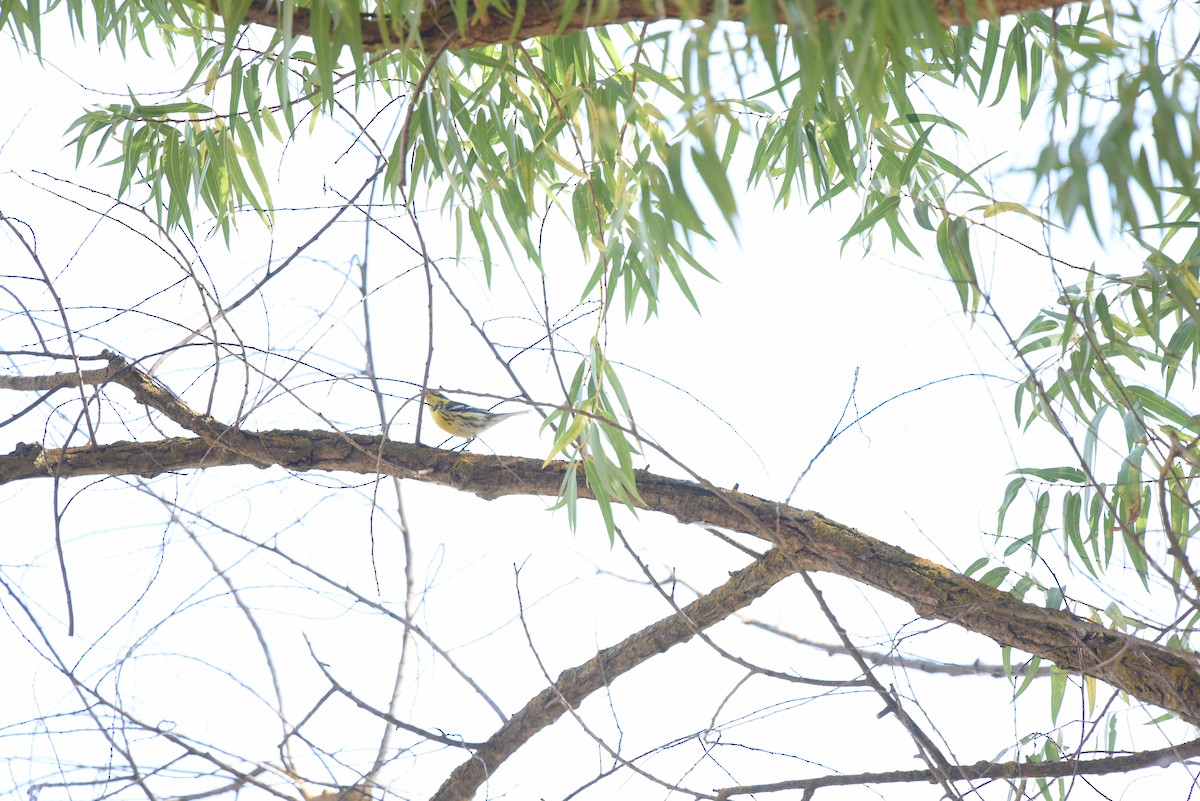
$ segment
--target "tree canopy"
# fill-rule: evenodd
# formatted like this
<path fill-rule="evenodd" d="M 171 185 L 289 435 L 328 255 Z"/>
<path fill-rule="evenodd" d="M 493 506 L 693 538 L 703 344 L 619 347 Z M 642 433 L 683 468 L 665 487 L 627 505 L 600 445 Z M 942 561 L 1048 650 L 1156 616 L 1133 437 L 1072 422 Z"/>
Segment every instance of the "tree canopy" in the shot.
<path fill-rule="evenodd" d="M 1086 795 L 1092 778 L 1200 756 L 1200 673 L 1190 638 L 1200 618 L 1200 569 L 1190 563 L 1200 436 L 1195 379 L 1200 350 L 1199 23 L 1188 5 L 932 1 L 516 2 L 42 3 L 2 3 L 0 23 L 25 72 L 57 67 L 88 88 L 62 139 L 77 165 L 73 178 L 30 163 L 4 174 L 3 393 L 10 452 L 0 458 L 9 509 L 45 492 L 37 536 L 0 560 L 7 634 L 35 688 L 38 714 L 5 723 L 26 757 L 9 759 L 13 787 L 36 797 L 109 796 L 461 799 L 526 792 L 537 732 L 574 723 L 585 741 L 541 746 L 564 752 L 565 795 L 609 792 L 623 780 L 644 791 L 723 799 L 845 785 L 936 783 L 947 797 Z M 793 341 L 792 321 L 743 311 L 733 326 L 710 320 L 706 303 L 756 278 L 724 256 L 770 214 L 792 221 L 801 209 L 847 258 L 921 266 L 978 350 L 999 353 L 1004 411 L 959 410 L 979 427 L 946 432 L 929 492 L 951 485 L 992 417 L 1036 442 L 1035 455 L 986 476 L 996 514 L 980 524 L 989 541 L 959 570 L 792 501 L 796 488 L 722 486 L 719 436 L 761 423 L 742 453 L 833 410 L 796 487 L 836 440 L 906 392 L 861 411 L 856 393 L 795 361 L 871 324 L 867 297 L 831 296 L 820 303 L 847 325 Z M 472 527 L 463 496 L 553 498 L 533 512 L 568 536 L 597 528 L 638 567 L 623 579 L 602 565 L 600 598 L 625 582 L 646 591 L 610 635 L 547 661 L 514 559 L 478 558 L 505 574 L 513 602 L 492 607 L 466 581 L 439 595 L 441 558 L 470 575 L 467 534 L 456 557 L 431 556 L 417 543 L 402 486 L 444 487 L 433 528 L 456 533 Z M 918 752 L 916 765 L 800 766 L 803 749 L 764 722 L 803 691 L 847 700 L 863 692 Z M 954 678 L 952 669 L 1006 683 L 1015 721 L 1031 686 L 1048 688 L 1037 721 L 1019 720 L 999 754 L 968 760 L 922 711 L 926 691 L 896 690 L 884 669 Z M 712 721 L 685 735 L 597 727 L 599 697 L 620 710 L 619 680 L 698 646 L 730 680 L 694 704 Z M 504 398 L 541 415 L 541 453 L 513 456 L 436 446 L 422 393 L 448 382 L 451 394 L 482 407 Z M 930 624 L 986 637 L 999 648 L 956 642 L 947 666 L 905 654 L 897 624 L 882 641 L 859 637 L 845 585 Z M 242 729 L 198 703 L 184 713 L 167 700 L 181 687 L 236 687 L 266 712 Z M 781 270 L 755 292 L 765 310 L 788 268 L 814 275 L 851 267 L 804 258 L 821 250 L 786 221 L 774 233 Z M 102 44 L 101 61 L 131 65 L 123 96 L 98 99 L 67 39 Z M 643 374 L 636 362 L 646 324 L 674 332 L 677 363 L 701 365 L 687 376 Z M 706 386 L 741 359 L 761 372 L 720 409 L 707 406 Z M 792 664 L 794 645 L 847 660 L 835 679 Z M 674 520 L 661 566 L 642 552 L 656 512 Z M 665 386 L 687 400 L 669 414 L 679 428 L 646 425 Z M 716 328 L 729 351 L 698 353 L 692 325 Z M 727 757 L 746 720 L 766 727 L 740 743 L 754 758 Z M 885 488 L 842 475 L 856 497 L 886 499 Z M 535 656 L 520 678 L 502 678 L 513 650 Z M 747 612 L 783 595 L 780 626 Z M 829 641 L 804 641 L 796 619 L 828 625 Z M 769 680 L 780 695 L 743 700 L 750 678 Z M 375 739 L 342 738 L 332 707 Z M 143 532 L 119 547 L 98 538 L 116 527 Z M 687 741 L 705 770 L 673 764 Z M 570 641 L 574 624 L 558 620 L 541 632 Z M 817 574 L 847 578 L 829 601 Z M 114 601 L 87 606 L 110 578 Z M 896 296 L 897 318 L 920 304 Z M 89 247 L 107 260 L 84 271 Z"/>

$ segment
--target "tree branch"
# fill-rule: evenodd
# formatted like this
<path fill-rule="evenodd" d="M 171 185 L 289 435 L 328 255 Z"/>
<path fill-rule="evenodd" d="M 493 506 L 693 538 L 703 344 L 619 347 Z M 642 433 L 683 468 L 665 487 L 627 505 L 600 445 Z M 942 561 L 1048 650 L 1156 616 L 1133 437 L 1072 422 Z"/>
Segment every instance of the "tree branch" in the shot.
<path fill-rule="evenodd" d="M 527 4 L 515 30 L 513 20 L 502 17 L 493 2 L 470 3 L 471 23 L 464 31 L 459 31 L 452 3 L 431 3 L 422 17 L 417 38 L 426 52 L 436 52 L 444 48 L 452 50 L 496 44 L 570 32 L 603 25 L 675 19 L 723 19 L 743 22 L 749 15 L 749 4 L 741 0 L 699 0 L 692 2 L 677 0 L 616 0 L 610 3 L 581 3 L 563 24 L 564 3 L 559 0 L 536 0 Z M 373 52 L 403 49 L 407 37 L 399 20 L 363 13 L 359 22 L 364 49 Z M 979 18 L 996 17 L 1056 8 L 1077 0 L 985 0 L 977 5 Z M 934 13 L 945 27 L 973 23 L 977 17 L 969 12 L 975 5 L 957 0 L 933 0 Z M 247 11 L 243 21 L 278 29 L 282 28 L 276 4 L 254 4 Z M 841 4 L 833 0 L 816 0 L 811 23 L 830 20 L 841 14 Z M 294 8 L 291 28 L 294 35 L 310 36 L 312 31 L 309 9 Z M 778 3 L 776 22 L 780 25 L 794 24 L 795 16 L 803 12 Z M 209 10 L 218 15 L 220 11 L 208 0 Z M 718 17 L 718 8 L 728 16 Z"/>
<path fill-rule="evenodd" d="M 1004 779 L 1013 780 L 1127 773 L 1134 770 L 1165 766 L 1200 756 L 1200 740 L 1193 740 L 1178 746 L 1126 755 L 1090 760 L 1066 759 L 1056 762 L 1013 761 L 1002 763 L 981 761 L 971 765 L 953 766 L 947 770 L 952 781 L 970 781 Z M 737 796 L 793 790 L 811 791 L 818 788 L 836 786 L 856 786 L 897 783 L 934 782 L 937 778 L 930 769 L 842 775 L 833 775 L 766 784 L 731 787 L 718 791 L 717 798 L 721 801 Z"/>
<path fill-rule="evenodd" d="M 646 509 L 669 514 L 681 522 L 714 526 L 759 535 L 766 530 L 810 569 L 837 574 L 868 585 L 908 603 L 923 617 L 945 620 L 1052 662 L 1064 670 L 1090 675 L 1194 724 L 1200 723 L 1200 674 L 1197 657 L 1106 628 L 1066 612 L 1037 607 L 815 513 L 727 489 L 720 497 L 697 484 L 638 471 L 637 484 Z M 146 443 L 118 442 L 93 448 L 44 449 L 37 445 L 19 445 L 12 453 L 0 456 L 0 484 L 35 478 L 133 474 L 149 477 L 170 472 L 234 465 L 264 466 L 263 456 L 274 464 L 294 471 L 337 471 L 371 475 L 380 473 L 454 488 L 489 500 L 508 495 L 557 496 L 567 464 L 557 461 L 544 468 L 538 459 L 459 453 L 384 440 L 380 437 L 315 431 L 278 431 L 237 432 L 240 442 L 257 455 L 254 459 L 199 438 L 172 438 Z M 579 497 L 592 498 L 591 490 L 580 483 Z M 758 528 L 747 524 L 747 516 L 761 523 Z"/>
<path fill-rule="evenodd" d="M 685 607 L 600 652 L 588 662 L 562 672 L 556 681 L 532 699 L 467 760 L 458 766 L 433 797 L 433 801 L 471 801 L 478 789 L 497 767 L 535 734 L 553 723 L 565 713 L 568 705 L 574 709 L 589 695 L 653 657 L 691 639 L 699 631 L 714 625 L 761 596 L 795 570 L 795 555 L 783 549 L 776 549 L 731 575 L 728 581 Z"/>
<path fill-rule="evenodd" d="M 638 471 L 635 478 L 645 508 L 671 515 L 679 521 L 739 531 L 766 538 L 793 558 L 793 568 L 830 572 L 870 586 L 910 604 L 922 617 L 946 620 L 999 642 L 1049 660 L 1065 670 L 1092 676 L 1143 701 L 1169 711 L 1194 724 L 1200 724 L 1200 663 L 1195 656 L 1109 629 L 1064 611 L 1040 608 L 818 514 L 745 494 Z M 109 354 L 117 369 L 111 380 L 127 386 L 140 401 L 201 434 L 197 439 L 179 437 L 144 443 L 120 442 L 93 447 L 45 449 L 38 445 L 19 445 L 11 454 L 0 456 L 0 484 L 33 478 L 136 474 L 148 477 L 174 471 L 229 465 L 281 466 L 294 471 L 341 471 L 368 475 L 383 474 L 447 486 L 488 499 L 509 495 L 558 496 L 567 464 L 557 461 L 545 467 L 536 459 L 457 453 L 386 440 L 380 437 L 320 431 L 243 431 L 198 414 L 131 364 Z M 579 498 L 594 498 L 580 475 Z"/>
<path fill-rule="evenodd" d="M 882 665 L 898 667 L 902 670 L 954 676 L 983 676 L 1008 679 L 1015 675 L 1028 676 L 1028 665 L 1015 665 L 1009 668 L 1002 665 L 982 663 L 979 659 L 970 664 L 959 664 L 939 662 L 903 656 L 896 653 L 889 653 L 860 649 L 861 654 L 869 661 L 872 668 Z M 844 645 L 817 641 L 804 638 L 762 621 L 746 619 L 741 622 L 749 626 L 756 627 L 801 645 L 833 655 L 849 655 L 849 650 Z M 1034 677 L 1045 678 L 1052 675 L 1051 667 L 1039 667 L 1034 673 Z"/>

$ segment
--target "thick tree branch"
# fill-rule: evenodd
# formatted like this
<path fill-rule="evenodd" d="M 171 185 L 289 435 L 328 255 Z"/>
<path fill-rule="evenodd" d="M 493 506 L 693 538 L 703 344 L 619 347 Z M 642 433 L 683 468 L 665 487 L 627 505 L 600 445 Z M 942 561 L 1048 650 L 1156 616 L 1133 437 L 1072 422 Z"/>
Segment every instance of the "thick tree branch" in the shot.
<path fill-rule="evenodd" d="M 434 801 L 469 801 L 496 768 L 534 735 L 560 718 L 569 706 L 574 709 L 588 696 L 653 657 L 689 640 L 699 632 L 719 622 L 764 594 L 773 586 L 795 572 L 795 557 L 783 549 L 777 549 L 733 574 L 728 581 L 682 609 L 603 650 L 586 663 L 563 671 L 555 682 L 532 699 L 468 759 L 458 766 L 433 797 Z"/>
<path fill-rule="evenodd" d="M 763 531 L 810 569 L 833 573 L 871 586 L 910 604 L 922 616 L 950 621 L 1006 645 L 1055 662 L 1061 669 L 1093 676 L 1145 702 L 1173 712 L 1190 723 L 1200 723 L 1200 674 L 1196 657 L 1105 628 L 1069 613 L 1037 607 L 820 515 L 734 491 L 715 493 L 696 484 L 642 471 L 636 477 L 645 508 L 674 516 L 680 522 L 715 526 L 762 536 Z M 239 444 L 256 455 L 253 459 L 200 438 L 172 438 L 146 443 L 119 442 L 94 448 L 48 449 L 26 444 L 0 458 L 0 484 L 33 478 L 136 474 L 149 477 L 164 473 L 229 465 L 265 466 L 264 461 L 295 471 L 336 471 L 370 475 L 376 472 L 451 487 L 489 499 L 510 495 L 557 496 L 566 464 L 559 461 L 544 468 L 538 459 L 465 454 L 388 441 L 378 437 L 315 431 L 238 432 Z M 587 486 L 580 486 L 579 497 L 592 497 Z"/>
<path fill-rule="evenodd" d="M 768 540 L 788 554 L 794 567 L 834 573 L 868 585 L 910 604 L 921 616 L 949 621 L 1001 643 L 1049 660 L 1065 670 L 1090 675 L 1145 702 L 1173 712 L 1188 722 L 1200 725 L 1200 663 L 1195 656 L 1105 628 L 1066 612 L 1037 607 L 815 513 L 748 495 L 639 471 L 636 482 L 646 509 L 668 514 L 680 521 L 745 532 Z M 0 484 L 37 477 L 136 474 L 148 477 L 168 472 L 226 465 L 280 466 L 294 471 L 339 471 L 370 475 L 378 473 L 448 486 L 489 499 L 510 495 L 558 496 L 566 464 L 560 461 L 543 468 L 541 460 L 462 454 L 389 441 L 378 437 L 319 431 L 245 432 L 198 413 L 129 363 L 110 353 L 109 371 L 90 371 L 82 378 L 119 383 L 133 392 L 138 401 L 201 435 L 197 438 L 173 438 L 143 443 L 120 442 L 94 447 L 45 449 L 37 445 L 19 445 L 11 454 L 0 456 Z M 22 388 L 32 390 L 71 385 L 56 375 Z M 579 497 L 593 497 L 580 478 Z"/>
<path fill-rule="evenodd" d="M 0 389 L 53 392 L 63 388 L 85 385 L 117 384 L 131 391 L 136 401 L 147 407 L 158 411 L 177 425 L 198 435 L 214 449 L 230 451 L 251 463 L 267 466 L 277 463 L 274 453 L 261 450 L 261 440 L 236 428 L 224 424 L 209 416 L 197 413 L 149 375 L 115 353 L 105 350 L 99 355 L 110 363 L 104 368 L 74 372 L 62 372 L 47 376 L 0 376 Z"/>
<path fill-rule="evenodd" d="M 619 0 L 609 3 L 579 3 L 577 9 L 563 25 L 564 2 L 536 0 L 528 3 L 515 31 L 514 21 L 503 17 L 490 2 L 485 12 L 474 11 L 484 3 L 477 0 L 471 4 L 473 22 L 460 33 L 451 2 L 431 3 L 421 20 L 418 38 L 426 52 L 435 52 L 444 47 L 451 50 L 509 42 L 611 24 L 677 19 L 725 19 L 742 22 L 747 16 L 749 7 L 745 0 L 681 2 L 677 0 Z M 995 17 L 1055 8 L 1076 0 L 984 0 L 977 5 L 959 0 L 934 0 L 933 5 L 938 18 L 946 27 L 973 22 L 976 17 L 968 9 L 977 8 L 979 17 Z M 368 52 L 401 49 L 407 37 L 396 19 L 381 20 L 374 15 L 363 14 L 360 22 L 363 45 Z M 244 21 L 278 29 L 281 25 L 276 4 L 255 4 L 247 12 Z M 836 0 L 815 0 L 815 12 L 808 24 L 832 19 L 842 13 L 842 5 Z M 296 8 L 293 13 L 292 30 L 295 35 L 311 36 L 311 21 L 307 8 Z M 777 24 L 793 25 L 800 8 L 777 3 Z"/>

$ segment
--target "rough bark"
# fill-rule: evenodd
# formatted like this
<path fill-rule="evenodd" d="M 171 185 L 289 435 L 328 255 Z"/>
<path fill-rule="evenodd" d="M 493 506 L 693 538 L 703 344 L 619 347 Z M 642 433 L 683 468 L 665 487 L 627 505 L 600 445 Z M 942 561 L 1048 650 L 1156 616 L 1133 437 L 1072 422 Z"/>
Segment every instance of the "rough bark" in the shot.
<path fill-rule="evenodd" d="M 618 0 L 608 3 L 579 3 L 576 11 L 564 22 L 563 17 L 564 3 L 531 0 L 518 20 L 505 18 L 494 7 L 484 11 L 473 11 L 480 3 L 472 2 L 471 24 L 460 32 L 450 3 L 430 3 L 430 10 L 422 16 L 416 39 L 426 52 L 435 52 L 443 48 L 452 50 L 514 41 L 611 24 L 677 19 L 722 19 L 744 22 L 750 9 L 746 2 L 709 0 L 682 3 L 678 0 Z M 1076 0 L 984 0 L 977 3 L 960 0 L 934 0 L 934 11 L 944 27 L 966 24 L 975 20 L 1056 8 Z M 396 20 L 365 14 L 359 19 L 363 44 L 367 51 L 375 52 L 398 49 L 406 43 L 406 33 Z M 243 21 L 278 29 L 281 25 L 276 3 L 266 7 L 255 5 L 249 9 Z M 809 25 L 834 18 L 842 12 L 837 0 L 815 0 L 813 14 L 803 23 Z M 293 12 L 292 29 L 294 35 L 311 36 L 312 30 L 308 9 L 298 8 Z M 775 21 L 780 25 L 796 25 L 797 5 L 779 3 Z"/>
<path fill-rule="evenodd" d="M 1071 614 L 1037 607 L 821 515 L 731 490 L 722 490 L 642 471 L 636 477 L 645 509 L 671 515 L 681 522 L 745 532 L 768 540 L 791 554 L 796 567 L 836 574 L 869 585 L 911 605 L 920 616 L 944 620 L 1049 661 L 1068 671 L 1090 675 L 1141 700 L 1170 711 L 1189 722 L 1200 725 L 1200 666 L 1195 656 L 1108 629 Z M 148 477 L 175 471 L 204 469 L 227 465 L 279 466 L 294 471 L 331 471 L 388 475 L 447 486 L 488 499 L 509 495 L 557 496 L 566 465 L 560 461 L 543 468 L 540 460 L 450 452 L 368 436 L 316 431 L 208 432 L 204 438 L 177 437 L 151 442 L 118 442 L 100 446 L 52 450 L 25 444 L 0 458 L 0 484 L 37 478 L 136 474 Z M 589 489 L 581 484 L 579 497 L 589 497 Z"/>
<path fill-rule="evenodd" d="M 765 592 L 782 578 L 801 571 L 826 571 L 871 586 L 911 605 L 922 617 L 945 620 L 1009 646 L 1043 658 L 1068 671 L 1089 675 L 1193 724 L 1200 724 L 1200 663 L 1195 656 L 1105 628 L 1069 613 L 1034 606 L 818 514 L 742 493 L 639 471 L 636 481 L 644 508 L 673 516 L 680 522 L 743 532 L 773 543 L 767 554 L 732 576 L 729 582 L 688 607 L 605 651 L 587 664 L 566 672 L 491 738 L 449 778 L 438 795 L 443 799 L 469 799 L 482 780 L 535 732 L 547 726 L 607 681 L 701 631 Z M 0 389 L 53 392 L 80 385 L 120 385 L 132 392 L 136 401 L 199 436 L 55 449 L 25 443 L 0 458 L 0 484 L 42 478 L 137 474 L 148 478 L 170 472 L 236 465 L 393 476 L 447 486 L 488 499 L 511 495 L 558 496 L 567 465 L 561 461 L 544 466 L 539 460 L 452 452 L 368 436 L 326 431 L 243 431 L 196 412 L 144 372 L 117 355 L 105 351 L 107 367 L 45 376 L 0 377 Z M 591 490 L 581 482 L 578 497 L 591 497 Z"/>

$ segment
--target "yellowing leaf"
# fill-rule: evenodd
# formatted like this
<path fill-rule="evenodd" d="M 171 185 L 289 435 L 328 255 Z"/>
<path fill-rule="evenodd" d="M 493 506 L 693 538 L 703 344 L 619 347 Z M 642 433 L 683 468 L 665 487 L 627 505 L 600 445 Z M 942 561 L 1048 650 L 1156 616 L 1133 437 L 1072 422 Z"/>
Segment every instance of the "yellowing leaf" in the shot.
<path fill-rule="evenodd" d="M 1008 201 L 996 202 L 982 207 L 984 219 L 989 218 L 1005 212 L 1015 212 L 1024 215 L 1044 224 L 1048 222 L 1046 219 L 1032 212 L 1020 203 Z"/>

